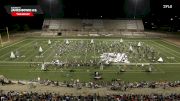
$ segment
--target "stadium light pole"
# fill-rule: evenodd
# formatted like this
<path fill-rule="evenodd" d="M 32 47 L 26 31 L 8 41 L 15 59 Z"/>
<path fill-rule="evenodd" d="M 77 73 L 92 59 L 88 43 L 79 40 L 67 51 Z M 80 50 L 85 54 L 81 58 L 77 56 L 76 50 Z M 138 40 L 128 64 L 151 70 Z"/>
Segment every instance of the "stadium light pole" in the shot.
<path fill-rule="evenodd" d="M 0 39 L 1 47 L 3 47 L 2 38 L 0 33 Z"/>
<path fill-rule="evenodd" d="M 172 17 L 170 20 L 171 22 L 170 31 L 173 32 L 174 20 Z"/>
<path fill-rule="evenodd" d="M 137 0 L 135 0 L 135 4 L 134 15 L 134 19 L 136 19 L 136 15 L 137 5 Z"/>
<path fill-rule="evenodd" d="M 8 39 L 9 42 L 10 40 L 8 28 L 7 26 L 6 28 Z"/>
<path fill-rule="evenodd" d="M 48 0 L 49 2 L 49 17 L 50 15 L 49 26 L 50 26 L 52 18 L 52 12 L 51 14 L 52 10 L 52 0 Z"/>
<path fill-rule="evenodd" d="M 52 19 L 52 0 L 48 0 L 50 1 L 50 19 Z"/>

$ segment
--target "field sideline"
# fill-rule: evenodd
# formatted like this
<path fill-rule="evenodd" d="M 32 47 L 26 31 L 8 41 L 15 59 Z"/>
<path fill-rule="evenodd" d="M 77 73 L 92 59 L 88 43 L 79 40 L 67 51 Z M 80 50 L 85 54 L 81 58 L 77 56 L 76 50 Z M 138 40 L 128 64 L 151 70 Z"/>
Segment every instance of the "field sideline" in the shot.
<path fill-rule="evenodd" d="M 6 77 L 11 79 L 26 80 L 32 80 L 40 76 L 42 79 L 46 79 L 62 81 L 68 81 L 72 79 L 80 79 L 80 81 L 92 81 L 94 72 L 98 71 L 102 76 L 103 80 L 109 81 L 113 79 L 121 79 L 125 81 L 166 81 L 170 81 L 179 80 L 180 74 L 180 47 L 160 39 L 128 39 L 123 39 L 123 44 L 119 42 L 121 38 L 94 38 L 93 41 L 94 41 L 93 45 L 89 44 L 91 42 L 91 38 L 86 38 L 82 39 L 80 38 L 74 39 L 76 38 L 66 39 L 70 42 L 66 46 L 66 40 L 62 38 L 27 38 L 22 40 L 8 45 L 0 48 L 0 75 L 4 75 Z M 97 64 L 100 59 L 100 55 L 104 52 L 127 52 L 130 63 L 128 64 L 120 63 L 120 64 L 104 66 L 104 70 L 100 70 L 100 66 L 95 65 L 91 66 L 76 66 L 78 65 L 73 66 L 57 67 L 53 65 L 48 66 L 48 71 L 41 71 L 41 64 L 45 62 L 50 63 L 53 59 L 58 59 L 65 63 L 73 64 L 77 64 L 82 62 L 84 63 L 88 63 L 92 61 Z M 150 53 L 145 59 L 144 55 L 140 56 L 138 55 L 144 52 L 145 47 L 154 51 L 155 56 Z M 148 67 L 146 65 L 142 67 L 141 64 L 149 64 L 152 68 L 152 72 L 145 72 Z M 13 59 L 10 58 L 10 54 L 12 51 L 20 57 Z M 141 41 L 143 47 L 139 50 L 134 45 Z M 133 46 L 135 53 L 128 53 L 129 46 Z M 156 62 L 160 56 L 165 61 L 162 63 Z M 43 52 L 40 54 L 38 50 L 41 45 Z M 127 71 L 125 72 L 120 72 L 121 67 Z M 48 46 L 48 40 L 51 40 L 52 44 Z M 151 61 L 152 56 L 155 61 Z M 71 72 L 72 69 L 75 72 Z"/>

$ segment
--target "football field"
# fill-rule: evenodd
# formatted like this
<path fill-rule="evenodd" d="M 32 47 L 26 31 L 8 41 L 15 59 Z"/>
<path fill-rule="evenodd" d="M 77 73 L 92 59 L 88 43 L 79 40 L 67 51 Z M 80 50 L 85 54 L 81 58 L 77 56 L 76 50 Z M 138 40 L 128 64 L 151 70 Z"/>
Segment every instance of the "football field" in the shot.
<path fill-rule="evenodd" d="M 68 81 L 74 79 L 78 79 L 81 81 L 90 81 L 94 80 L 94 72 L 98 71 L 101 75 L 103 80 L 109 81 L 113 79 L 120 79 L 126 81 L 169 81 L 180 80 L 180 46 L 168 42 L 162 39 L 130 38 L 66 38 L 68 39 L 60 38 L 26 38 L 19 41 L 0 47 L 0 74 L 10 79 L 21 80 L 32 80 L 41 77 L 41 79 L 46 79 L 62 81 Z M 48 69 L 45 72 L 42 68 Z M 116 58 L 118 53 L 120 58 Z"/>

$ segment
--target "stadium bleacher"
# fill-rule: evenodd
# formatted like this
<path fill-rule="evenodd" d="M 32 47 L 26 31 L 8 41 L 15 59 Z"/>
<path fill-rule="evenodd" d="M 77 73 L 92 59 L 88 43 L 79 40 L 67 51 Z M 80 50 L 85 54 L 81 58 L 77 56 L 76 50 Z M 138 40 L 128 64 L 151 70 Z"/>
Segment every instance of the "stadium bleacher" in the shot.
<path fill-rule="evenodd" d="M 83 19 L 85 20 L 77 19 L 58 19 L 54 20 L 46 19 L 43 24 L 43 30 L 50 31 L 55 31 L 64 33 L 67 32 L 71 35 L 91 35 L 89 36 L 93 35 L 97 36 L 98 35 L 103 35 L 108 36 L 122 34 L 121 32 L 125 33 L 125 35 L 132 35 L 132 32 L 143 32 L 144 30 L 144 26 L 142 20 L 108 20 L 90 19 Z M 129 34 L 126 34 L 127 33 Z"/>

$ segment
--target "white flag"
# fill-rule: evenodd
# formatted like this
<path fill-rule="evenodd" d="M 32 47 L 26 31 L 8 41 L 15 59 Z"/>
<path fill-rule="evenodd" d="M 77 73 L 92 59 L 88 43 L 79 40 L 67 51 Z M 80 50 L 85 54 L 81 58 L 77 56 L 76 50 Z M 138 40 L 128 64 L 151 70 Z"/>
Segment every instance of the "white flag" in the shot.
<path fill-rule="evenodd" d="M 43 50 L 41 46 L 40 45 L 39 50 L 40 53 L 44 51 Z"/>
<path fill-rule="evenodd" d="M 121 43 L 123 43 L 123 39 L 121 37 L 120 42 Z"/>
<path fill-rule="evenodd" d="M 136 46 L 140 47 L 141 46 L 141 42 L 138 42 L 138 45 Z"/>
<path fill-rule="evenodd" d="M 41 70 L 45 70 L 45 64 L 43 62 L 41 65 Z"/>
<path fill-rule="evenodd" d="M 94 42 L 94 40 L 92 38 L 90 43 L 93 44 Z"/>
<path fill-rule="evenodd" d="M 51 43 L 51 40 L 48 40 L 48 45 L 52 44 Z"/>
<path fill-rule="evenodd" d="M 161 56 L 158 60 L 158 62 L 163 62 L 163 60 Z"/>
<path fill-rule="evenodd" d="M 12 50 L 10 57 L 12 59 L 16 58 L 15 57 L 15 55 Z"/>
<path fill-rule="evenodd" d="M 129 51 L 133 51 L 133 49 L 131 45 L 129 48 Z"/>
<path fill-rule="evenodd" d="M 66 44 L 68 45 L 69 44 L 69 40 L 66 39 Z"/>

